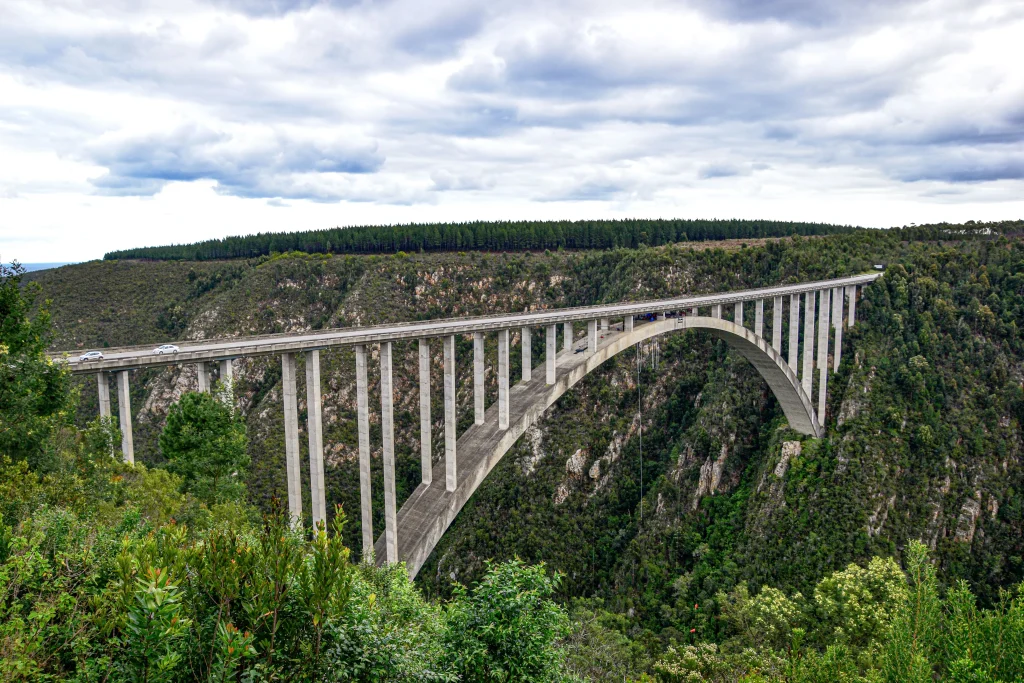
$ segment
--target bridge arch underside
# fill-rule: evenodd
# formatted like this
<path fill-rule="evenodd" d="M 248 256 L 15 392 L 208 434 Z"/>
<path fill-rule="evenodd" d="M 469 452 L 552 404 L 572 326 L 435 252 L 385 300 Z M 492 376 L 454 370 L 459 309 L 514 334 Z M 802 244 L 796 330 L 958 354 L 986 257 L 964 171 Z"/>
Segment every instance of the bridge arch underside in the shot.
<path fill-rule="evenodd" d="M 445 489 L 445 461 L 434 464 L 433 485 L 418 485 L 397 514 L 398 558 L 406 563 L 410 577 L 415 577 L 455 517 L 490 472 L 528 428 L 540 420 L 545 410 L 573 386 L 607 360 L 645 340 L 677 330 L 701 329 L 724 341 L 753 364 L 778 400 L 791 428 L 806 435 L 820 436 L 822 431 L 811 402 L 802 388 L 795 373 L 767 341 L 741 326 L 723 319 L 698 316 L 662 320 L 639 325 L 629 332 L 605 332 L 594 354 L 578 354 L 574 351 L 587 339 L 577 340 L 571 348 L 558 354 L 556 383 L 545 384 L 543 366 L 534 369 L 532 382 L 519 382 L 509 391 L 509 428 L 501 431 L 498 426 L 497 404 L 486 411 L 484 424 L 471 426 L 457 441 L 458 476 L 456 489 L 450 492 Z M 374 547 L 377 564 L 383 564 L 386 556 L 384 534 L 380 534 Z"/>

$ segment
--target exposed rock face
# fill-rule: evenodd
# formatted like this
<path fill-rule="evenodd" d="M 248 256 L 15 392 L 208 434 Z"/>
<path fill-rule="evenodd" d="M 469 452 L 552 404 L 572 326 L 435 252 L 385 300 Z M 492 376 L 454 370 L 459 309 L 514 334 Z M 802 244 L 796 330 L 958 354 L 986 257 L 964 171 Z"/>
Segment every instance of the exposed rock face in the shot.
<path fill-rule="evenodd" d="M 592 465 L 589 471 L 588 475 L 592 480 L 596 480 L 600 479 L 601 473 L 601 462 L 599 458 Z"/>
<path fill-rule="evenodd" d="M 578 449 L 566 462 L 566 472 L 572 476 L 577 477 L 582 476 L 586 463 L 586 459 L 582 452 L 582 449 Z"/>
<path fill-rule="evenodd" d="M 542 431 L 535 425 L 533 425 L 526 430 L 524 437 L 530 449 L 530 454 L 525 458 L 521 459 L 521 464 L 523 475 L 528 476 L 532 474 L 535 470 L 536 466 L 544 456 L 542 445 Z"/>
<path fill-rule="evenodd" d="M 957 522 L 957 527 L 954 540 L 958 542 L 964 542 L 969 543 L 973 542 L 976 529 L 976 523 L 981 511 L 981 505 L 976 499 L 969 499 L 964 502 L 959 516 Z"/>
<path fill-rule="evenodd" d="M 709 456 L 701 468 L 697 490 L 695 492 L 692 504 L 692 509 L 696 510 L 702 497 L 706 494 L 714 495 L 721 480 L 721 477 L 728 454 L 728 446 L 723 444 L 718 458 L 714 460 Z"/>
<path fill-rule="evenodd" d="M 791 459 L 799 456 L 802 449 L 802 443 L 798 441 L 785 441 L 782 445 L 780 461 L 776 466 L 774 471 L 774 475 L 780 478 L 784 477 L 789 465 Z"/>

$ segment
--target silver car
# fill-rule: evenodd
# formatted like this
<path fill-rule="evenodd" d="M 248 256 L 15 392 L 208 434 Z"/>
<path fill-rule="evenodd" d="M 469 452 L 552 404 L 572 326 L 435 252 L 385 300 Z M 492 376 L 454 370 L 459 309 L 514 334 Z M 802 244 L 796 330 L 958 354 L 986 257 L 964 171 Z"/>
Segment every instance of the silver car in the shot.
<path fill-rule="evenodd" d="M 175 345 L 171 344 L 164 344 L 154 349 L 153 353 L 158 355 L 162 354 L 175 353 L 179 353 L 179 347 Z"/>
<path fill-rule="evenodd" d="M 80 362 L 85 362 L 101 360 L 104 358 L 102 352 L 98 351 L 89 351 L 80 356 L 79 359 Z"/>

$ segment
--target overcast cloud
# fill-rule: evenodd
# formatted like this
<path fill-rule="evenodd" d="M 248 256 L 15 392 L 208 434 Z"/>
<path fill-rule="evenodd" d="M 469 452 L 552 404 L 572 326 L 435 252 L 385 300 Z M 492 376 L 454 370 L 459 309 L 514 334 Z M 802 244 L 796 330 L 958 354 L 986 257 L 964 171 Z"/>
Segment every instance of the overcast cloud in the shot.
<path fill-rule="evenodd" d="M 1024 3 L 998 0 L 699 0 L 676 2 L 417 0 L 216 0 L 209 2 L 140 0 L 3 0 L 0 14 L 0 260 L 45 261 L 92 259 L 111 249 L 270 230 L 311 229 L 352 224 L 475 219 L 642 217 L 762 217 L 890 226 L 919 221 L 1024 218 Z"/>

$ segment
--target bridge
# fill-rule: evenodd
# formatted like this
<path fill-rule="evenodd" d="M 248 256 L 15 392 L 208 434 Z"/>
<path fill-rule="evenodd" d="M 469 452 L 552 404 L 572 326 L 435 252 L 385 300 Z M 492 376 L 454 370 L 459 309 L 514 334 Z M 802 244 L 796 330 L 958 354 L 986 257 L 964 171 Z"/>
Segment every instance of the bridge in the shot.
<path fill-rule="evenodd" d="M 363 556 L 378 563 L 404 561 L 411 577 L 415 576 L 459 511 L 518 438 L 565 392 L 608 359 L 645 340 L 679 330 L 702 329 L 725 342 L 752 363 L 776 397 L 791 428 L 805 435 L 822 436 L 828 373 L 839 369 L 843 328 L 854 324 L 858 290 L 876 280 L 880 272 L 843 278 L 716 294 L 523 313 L 181 343 L 177 354 L 154 355 L 151 346 L 109 349 L 101 361 L 83 362 L 61 353 L 75 374 L 96 374 L 101 416 L 111 416 L 110 379 L 116 377 L 123 460 L 134 463 L 129 387 L 131 370 L 192 362 L 198 368 L 198 390 L 209 391 L 214 368 L 222 382 L 231 383 L 233 360 L 246 356 L 281 356 L 289 514 L 297 525 L 302 518 L 296 354 L 305 355 L 312 520 L 326 521 L 319 352 L 341 346 L 354 346 L 356 362 L 357 414 Z M 400 509 L 396 509 L 394 438 L 393 341 L 418 339 L 421 482 Z M 372 527 L 367 346 L 379 344 L 385 531 L 375 542 Z M 459 436 L 456 429 L 456 335 L 473 335 L 474 424 Z M 431 448 L 430 341 L 439 339 L 443 348 L 444 454 L 435 464 Z M 486 408 L 484 340 L 487 333 L 498 335 L 497 403 Z M 514 329 L 521 332 L 522 377 L 510 386 L 510 343 Z M 544 362 L 534 367 L 530 332 L 537 327 L 545 329 Z M 574 323 L 587 323 L 586 336 L 574 338 Z M 783 349 L 784 315 L 788 314 L 787 349 Z M 812 401 L 815 369 L 818 373 L 817 402 Z M 765 319 L 765 301 L 771 301 L 770 322 Z M 559 325 L 563 329 L 561 351 L 557 346 Z"/>

